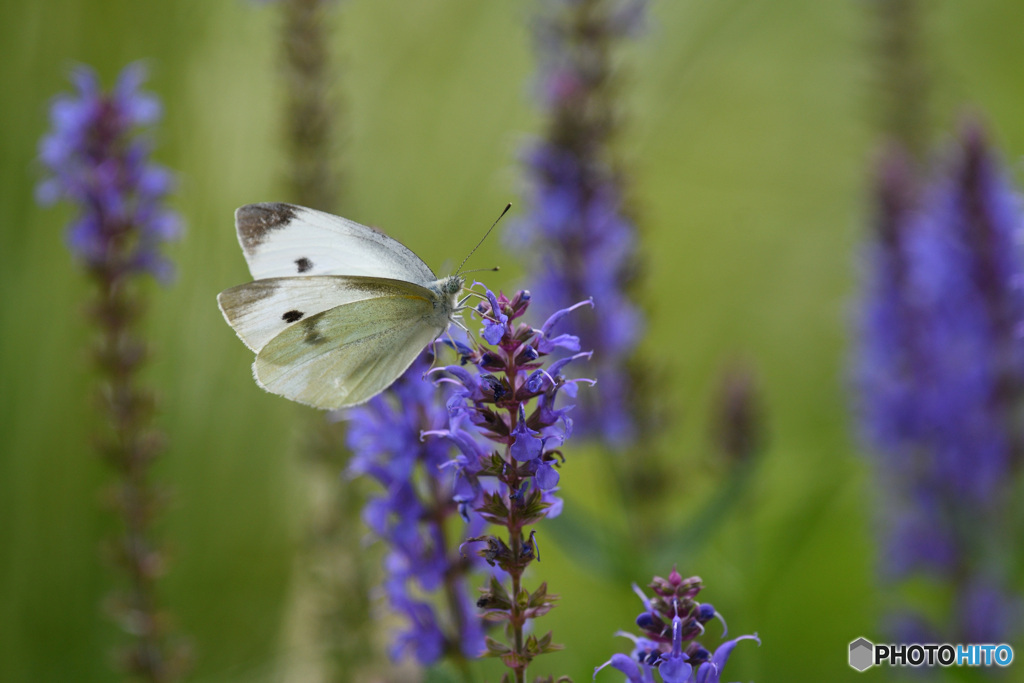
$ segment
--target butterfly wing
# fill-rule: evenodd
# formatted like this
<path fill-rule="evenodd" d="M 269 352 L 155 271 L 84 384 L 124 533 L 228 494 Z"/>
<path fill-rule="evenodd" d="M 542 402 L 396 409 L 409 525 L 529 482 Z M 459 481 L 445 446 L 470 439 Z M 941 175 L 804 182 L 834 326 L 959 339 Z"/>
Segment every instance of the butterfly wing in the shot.
<path fill-rule="evenodd" d="M 386 388 L 408 368 L 424 347 L 444 331 L 448 323 L 448 314 L 436 295 L 428 289 L 406 282 L 393 282 L 390 291 L 368 299 L 343 304 L 299 321 L 276 336 L 259 351 L 253 367 L 256 382 L 270 392 L 322 409 L 333 409 L 365 402 Z"/>
<path fill-rule="evenodd" d="M 261 203 L 243 206 L 236 211 L 235 217 L 237 234 L 253 278 L 260 279 L 292 276 L 351 275 L 394 279 L 427 284 L 437 279 L 428 266 L 410 250 L 399 242 L 378 231 L 338 216 L 303 207 L 280 203 Z"/>
<path fill-rule="evenodd" d="M 379 278 L 340 276 L 313 276 L 309 277 L 283 277 L 258 280 L 227 289 L 218 295 L 218 304 L 225 319 L 239 337 L 251 350 L 258 352 L 271 340 L 296 323 L 333 308 L 358 301 L 393 295 L 396 281 Z"/>

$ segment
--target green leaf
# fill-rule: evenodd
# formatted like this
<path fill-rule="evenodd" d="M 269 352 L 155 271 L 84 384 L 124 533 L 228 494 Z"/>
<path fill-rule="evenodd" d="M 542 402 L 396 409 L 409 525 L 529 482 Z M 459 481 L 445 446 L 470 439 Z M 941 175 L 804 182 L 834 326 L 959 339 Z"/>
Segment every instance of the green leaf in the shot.
<path fill-rule="evenodd" d="M 502 657 L 512 652 L 513 650 L 503 643 L 488 636 L 485 637 L 486 649 L 484 656 L 491 657 Z"/>

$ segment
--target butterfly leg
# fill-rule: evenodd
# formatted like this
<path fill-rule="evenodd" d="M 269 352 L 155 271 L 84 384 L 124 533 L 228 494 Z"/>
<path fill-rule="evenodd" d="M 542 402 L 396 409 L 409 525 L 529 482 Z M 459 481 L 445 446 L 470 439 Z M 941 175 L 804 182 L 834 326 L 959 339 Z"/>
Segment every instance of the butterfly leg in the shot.
<path fill-rule="evenodd" d="M 422 380 L 426 381 L 428 375 L 434 368 L 437 361 L 438 354 L 437 352 L 436 345 L 439 337 L 433 340 L 428 346 L 430 348 L 431 356 L 431 362 L 429 367 L 424 372 L 421 378 Z"/>

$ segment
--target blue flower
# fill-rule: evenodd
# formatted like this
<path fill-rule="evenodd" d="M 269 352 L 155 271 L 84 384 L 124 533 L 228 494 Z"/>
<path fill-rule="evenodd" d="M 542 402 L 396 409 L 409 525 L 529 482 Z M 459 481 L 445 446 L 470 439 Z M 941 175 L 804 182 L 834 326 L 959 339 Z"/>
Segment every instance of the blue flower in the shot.
<path fill-rule="evenodd" d="M 49 175 L 36 187 L 36 198 L 47 205 L 64 198 L 77 206 L 78 214 L 68 233 L 68 245 L 73 254 L 91 268 L 104 271 L 108 277 L 117 278 L 136 272 L 148 272 L 165 281 L 172 275 L 172 266 L 159 250 L 163 243 L 178 237 L 182 225 L 178 215 L 163 205 L 174 184 L 170 171 L 149 161 L 150 143 L 143 133 L 145 128 L 157 122 L 161 114 L 160 104 L 155 97 L 140 90 L 146 74 L 141 65 L 135 64 L 124 68 L 111 92 L 102 92 L 95 73 L 87 67 L 77 68 L 71 76 L 77 93 L 56 97 L 50 109 L 51 130 L 41 141 L 38 155 Z"/>
<path fill-rule="evenodd" d="M 510 449 L 510 454 L 514 459 L 522 462 L 534 460 L 540 456 L 543 450 L 544 444 L 539 432 L 532 430 L 527 427 L 524 409 L 520 405 L 520 415 L 516 426 L 511 430 L 510 435 L 513 440 Z"/>
<path fill-rule="evenodd" d="M 541 500 L 547 507 L 545 510 L 545 517 L 548 519 L 553 519 L 559 516 L 563 510 L 564 500 L 554 494 L 560 489 L 556 486 L 546 490 L 539 486 L 542 492 Z"/>
<path fill-rule="evenodd" d="M 458 512 L 467 522 L 469 535 L 482 531 L 482 519 L 469 520 L 468 507 L 479 497 L 480 489 L 476 478 L 480 448 L 462 427 L 465 416 L 449 419 L 445 382 L 439 387 L 421 378 L 429 366 L 427 353 L 420 357 L 390 389 L 364 404 L 343 412 L 349 423 L 347 439 L 352 455 L 349 466 L 350 475 L 368 474 L 380 483 L 385 492 L 367 503 L 362 517 L 374 534 L 387 543 L 385 591 L 392 609 L 405 617 L 408 627 L 397 635 L 390 652 L 395 659 L 409 652 L 422 664 L 429 665 L 441 657 L 449 645 L 458 646 L 467 657 L 476 657 L 484 647 L 482 626 L 467 595 L 466 572 L 473 567 L 446 543 L 442 520 Z M 443 604 L 460 612 L 439 619 L 435 607 L 421 598 L 444 590 L 449 593 Z M 417 484 L 419 475 L 430 479 L 427 496 Z M 453 445 L 460 451 L 453 459 Z"/>
<path fill-rule="evenodd" d="M 410 650 L 421 665 L 429 665 L 437 661 L 444 654 L 445 636 L 438 625 L 439 621 L 433 608 L 427 603 L 411 599 L 406 592 L 403 582 L 393 578 L 385 584 L 392 608 L 397 612 L 404 615 L 410 624 L 408 629 L 398 634 L 390 649 L 392 659 L 399 660 Z"/>
<path fill-rule="evenodd" d="M 641 665 L 632 658 L 624 654 L 618 653 L 610 658 L 607 662 L 595 668 L 594 675 L 594 679 L 596 679 L 598 672 L 610 665 L 614 668 L 625 674 L 629 683 L 654 683 L 654 681 L 650 666 L 645 664 Z"/>
<path fill-rule="evenodd" d="M 677 614 L 672 621 L 672 650 L 662 656 L 658 665 L 658 671 L 665 683 L 685 683 L 690 677 L 692 669 L 691 665 L 687 663 L 688 657 L 682 650 L 682 642 L 683 620 Z"/>
<path fill-rule="evenodd" d="M 463 354 L 467 364 L 435 369 L 435 373 L 446 373 L 436 381 L 452 387 L 448 403 L 449 427 L 427 431 L 425 435 L 446 437 L 457 445 L 463 454 L 444 466 L 454 470 L 465 500 L 471 490 L 479 495 L 480 488 L 477 477 L 490 455 L 469 431 L 475 426 L 478 436 L 506 445 L 513 460 L 525 463 L 536 462 L 534 472 L 539 490 L 547 492 L 558 486 L 559 476 L 551 458 L 542 458 L 544 453 L 563 444 L 572 433 L 572 421 L 566 415 L 574 406 L 558 399 L 561 393 L 575 398 L 578 383 L 594 384 L 593 379 L 566 379 L 561 371 L 570 363 L 591 358 L 589 351 L 556 360 L 545 369 L 546 356 L 557 348 L 578 349 L 578 338 L 566 334 L 554 335 L 551 329 L 567 315 L 591 302 L 584 301 L 553 313 L 539 329 L 517 324 L 531 303 L 529 292 L 519 292 L 511 298 L 485 290 L 486 294 L 478 309 L 484 319 L 485 329 L 498 330 L 501 334 L 482 335 L 487 344 Z M 495 407 L 511 401 L 516 405 L 514 426 L 501 419 Z M 526 402 L 536 398 L 532 413 L 526 414 Z"/>
<path fill-rule="evenodd" d="M 543 491 L 548 491 L 557 487 L 559 482 L 560 476 L 557 470 L 553 465 L 554 460 L 543 460 L 538 463 L 536 471 L 534 476 L 538 487 Z"/>
<path fill-rule="evenodd" d="M 715 651 L 710 660 L 701 663 L 690 680 L 696 683 L 720 683 L 720 679 L 726 663 L 737 643 L 742 640 L 755 640 L 760 646 L 760 640 L 756 633 L 752 635 L 745 635 L 723 642 Z"/>
<path fill-rule="evenodd" d="M 493 345 L 498 344 L 505 334 L 509 318 L 502 311 L 494 294 L 488 289 L 486 293 L 491 306 L 489 314 L 483 318 L 484 330 L 482 335 L 487 342 Z"/>
<path fill-rule="evenodd" d="M 634 583 L 633 588 L 646 608 L 635 620 L 645 635 L 638 636 L 625 632 L 617 633 L 634 641 L 634 647 L 630 655 L 617 654 L 595 669 L 595 675 L 606 666 L 611 666 L 626 674 L 629 682 L 654 683 L 653 671 L 656 670 L 664 683 L 719 683 L 720 677 L 731 652 L 740 640 L 751 639 L 761 643 L 756 634 L 746 635 L 721 643 L 713 654 L 694 639 L 706 633 L 703 625 L 712 619 L 721 617 L 709 603 L 698 603 L 694 599 L 703 587 L 699 577 L 683 578 L 674 568 L 667 578 L 655 577 L 650 586 L 656 597 L 650 600 Z"/>

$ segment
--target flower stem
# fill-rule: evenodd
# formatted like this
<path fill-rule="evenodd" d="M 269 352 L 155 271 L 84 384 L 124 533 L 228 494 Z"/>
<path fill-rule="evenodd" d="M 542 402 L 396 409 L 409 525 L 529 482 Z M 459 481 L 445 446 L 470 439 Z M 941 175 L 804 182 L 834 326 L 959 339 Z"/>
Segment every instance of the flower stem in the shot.
<path fill-rule="evenodd" d="M 518 597 L 522 589 L 521 582 L 523 567 L 521 563 L 522 551 L 522 529 L 516 517 L 516 504 L 510 496 L 508 503 L 509 514 L 506 524 L 509 536 L 508 543 L 513 560 L 509 572 L 511 579 L 511 596 L 510 621 L 513 639 L 513 646 L 517 664 L 514 668 L 515 683 L 525 683 L 528 658 L 524 648 L 523 629 L 526 619 Z M 509 474 L 506 483 L 510 494 L 520 488 L 517 473 L 516 463 L 510 454 L 511 447 L 507 447 L 505 456 Z M 511 424 L 514 429 L 518 416 L 518 406 L 510 409 Z M 509 376 L 514 378 L 518 375 L 513 371 L 507 371 Z"/>
<path fill-rule="evenodd" d="M 514 650 L 520 663 L 514 669 L 516 683 L 526 683 L 526 661 L 523 649 L 523 628 L 525 621 L 517 598 L 521 589 L 521 570 L 517 569 L 511 572 L 512 586 L 512 605 L 510 622 L 512 626 Z M 510 529 L 510 546 L 513 556 L 518 558 L 521 551 L 520 534 Z"/>
<path fill-rule="evenodd" d="M 326 211 L 336 210 L 340 184 L 339 174 L 334 160 L 335 146 L 335 122 L 340 118 L 338 102 L 333 89 L 334 76 L 330 64 L 330 23 L 337 20 L 338 12 L 332 12 L 329 0 L 289 0 L 283 4 L 284 16 L 283 38 L 284 64 L 286 79 L 286 138 L 289 149 L 289 178 L 297 203 Z"/>
<path fill-rule="evenodd" d="M 103 450 L 117 474 L 114 501 L 121 517 L 122 529 L 115 556 L 126 572 L 129 584 L 123 605 L 119 607 L 117 615 L 125 630 L 134 635 L 134 643 L 124 659 L 124 666 L 132 674 L 152 683 L 162 683 L 176 679 L 175 667 L 165 652 L 163 621 L 157 606 L 155 581 L 160 571 L 161 560 L 149 537 L 149 525 L 158 505 L 157 497 L 148 478 L 149 465 L 158 453 L 160 443 L 146 425 L 152 405 L 151 397 L 135 386 L 137 372 L 145 354 L 144 345 L 136 337 L 134 329 L 140 305 L 128 291 L 124 275 L 115 264 L 94 270 L 101 291 L 93 314 L 102 332 L 95 359 L 105 381 L 103 405 L 110 425 L 110 433 Z M 113 249 L 118 252 L 118 240 L 114 240 Z"/>

